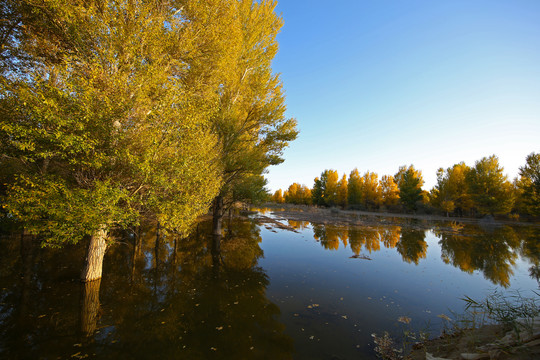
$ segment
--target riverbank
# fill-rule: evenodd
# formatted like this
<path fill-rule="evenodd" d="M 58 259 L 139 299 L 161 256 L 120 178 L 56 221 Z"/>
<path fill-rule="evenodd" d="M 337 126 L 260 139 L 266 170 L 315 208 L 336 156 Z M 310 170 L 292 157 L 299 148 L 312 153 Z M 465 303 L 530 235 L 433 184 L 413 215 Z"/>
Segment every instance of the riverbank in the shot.
<path fill-rule="evenodd" d="M 262 213 L 269 212 L 286 220 L 305 221 L 322 224 L 350 225 L 367 226 L 389 225 L 404 226 L 424 229 L 432 227 L 434 223 L 441 225 L 453 231 L 460 224 L 475 224 L 487 227 L 493 227 L 505 225 L 518 226 L 529 226 L 540 227 L 539 223 L 524 222 L 516 221 L 494 219 L 490 217 L 481 218 L 447 217 L 435 215 L 391 213 L 385 212 L 374 212 L 354 210 L 344 210 L 336 208 L 324 208 L 312 206 L 288 204 L 284 204 L 266 203 L 261 206 Z"/>
<path fill-rule="evenodd" d="M 540 359 L 540 317 L 518 319 L 510 325 L 486 325 L 476 329 L 469 329 L 457 331 L 442 336 L 436 339 L 429 340 L 417 346 L 407 358 L 413 360 L 433 359 L 434 360 L 453 359 L 479 360 L 483 359 L 498 360 L 521 360 Z"/>

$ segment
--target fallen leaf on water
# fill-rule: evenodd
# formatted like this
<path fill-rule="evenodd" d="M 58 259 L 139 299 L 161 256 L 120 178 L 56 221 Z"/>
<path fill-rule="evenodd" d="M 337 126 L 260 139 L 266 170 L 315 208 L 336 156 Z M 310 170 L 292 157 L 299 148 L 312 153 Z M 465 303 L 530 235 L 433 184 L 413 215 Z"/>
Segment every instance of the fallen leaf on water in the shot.
<path fill-rule="evenodd" d="M 223 326 L 220 326 L 215 328 L 219 331 L 223 329 Z"/>
<path fill-rule="evenodd" d="M 342 316 L 343 319 L 347 319 L 347 316 L 345 315 Z"/>

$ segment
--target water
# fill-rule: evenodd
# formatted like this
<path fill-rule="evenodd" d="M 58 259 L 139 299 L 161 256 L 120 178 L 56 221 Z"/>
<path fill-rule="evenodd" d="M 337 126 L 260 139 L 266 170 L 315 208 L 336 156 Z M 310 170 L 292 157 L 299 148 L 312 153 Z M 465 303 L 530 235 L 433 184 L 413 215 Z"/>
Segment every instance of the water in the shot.
<path fill-rule="evenodd" d="M 511 292 L 517 290 L 529 296 L 539 285 L 532 270 L 540 264 L 540 229 L 524 227 L 483 229 L 470 225 L 454 231 L 435 226 L 426 231 L 414 226 L 363 227 L 322 225 L 288 221 L 297 232 L 268 228 L 249 221 L 235 221 L 227 224 L 220 251 L 212 251 L 212 238 L 207 224 L 202 223 L 194 236 L 184 240 L 160 237 L 151 229 L 142 229 L 141 241 L 131 234 L 118 234 L 118 242 L 106 253 L 103 279 L 98 284 L 80 285 L 78 279 L 84 255 L 85 243 L 59 250 L 35 247 L 35 238 L 17 235 L 5 236 L 0 239 L 2 254 L 0 258 L 0 358 L 37 358 L 48 359 L 97 358 L 268 359 L 375 359 L 371 334 L 387 331 L 397 336 L 405 329 L 428 329 L 436 336 L 445 322 L 438 315 L 453 316 L 450 310 L 461 312 L 464 303 L 459 299 L 465 295 L 479 299 L 495 290 Z M 399 322 L 400 317 L 411 318 L 410 325 Z"/>

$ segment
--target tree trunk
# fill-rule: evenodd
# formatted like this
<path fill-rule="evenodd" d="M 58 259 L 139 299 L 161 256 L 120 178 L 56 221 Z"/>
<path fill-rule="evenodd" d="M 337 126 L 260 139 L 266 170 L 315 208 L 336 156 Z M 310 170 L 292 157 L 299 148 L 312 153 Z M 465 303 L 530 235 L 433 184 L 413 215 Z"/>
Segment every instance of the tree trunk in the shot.
<path fill-rule="evenodd" d="M 81 281 L 86 282 L 100 279 L 102 276 L 102 269 L 103 261 L 105 253 L 107 246 L 106 240 L 108 235 L 107 229 L 103 226 L 100 230 L 96 231 L 96 233 L 91 237 L 87 252 L 83 271 L 81 275 Z"/>
<path fill-rule="evenodd" d="M 221 251 L 220 247 L 221 239 L 222 235 L 213 235 L 212 240 L 211 252 L 212 258 L 212 265 L 213 275 L 215 279 L 219 278 L 220 269 L 221 261 Z"/>
<path fill-rule="evenodd" d="M 223 208 L 223 197 L 219 195 L 214 199 L 213 206 L 213 235 L 216 235 L 221 236 L 222 234 L 222 230 Z"/>
<path fill-rule="evenodd" d="M 87 337 L 92 336 L 96 330 L 99 313 L 100 304 L 99 301 L 100 279 L 92 281 L 87 281 L 81 284 L 80 315 L 80 330 L 83 335 Z"/>

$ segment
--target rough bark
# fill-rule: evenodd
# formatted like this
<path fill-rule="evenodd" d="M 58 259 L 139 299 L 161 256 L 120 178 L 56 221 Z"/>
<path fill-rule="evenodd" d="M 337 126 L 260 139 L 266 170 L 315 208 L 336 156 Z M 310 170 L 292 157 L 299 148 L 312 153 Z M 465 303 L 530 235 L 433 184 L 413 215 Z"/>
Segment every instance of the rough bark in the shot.
<path fill-rule="evenodd" d="M 105 227 L 103 227 L 99 230 L 91 237 L 86 255 L 84 267 L 81 276 L 81 281 L 85 282 L 90 281 L 99 280 L 102 276 L 102 269 L 103 261 L 105 253 L 107 246 L 107 239 L 108 233 Z"/>
<path fill-rule="evenodd" d="M 99 315 L 100 304 L 99 301 L 100 279 L 92 281 L 88 281 L 81 284 L 80 316 L 80 331 L 84 336 L 88 337 L 93 335 L 97 327 L 97 322 Z"/>

